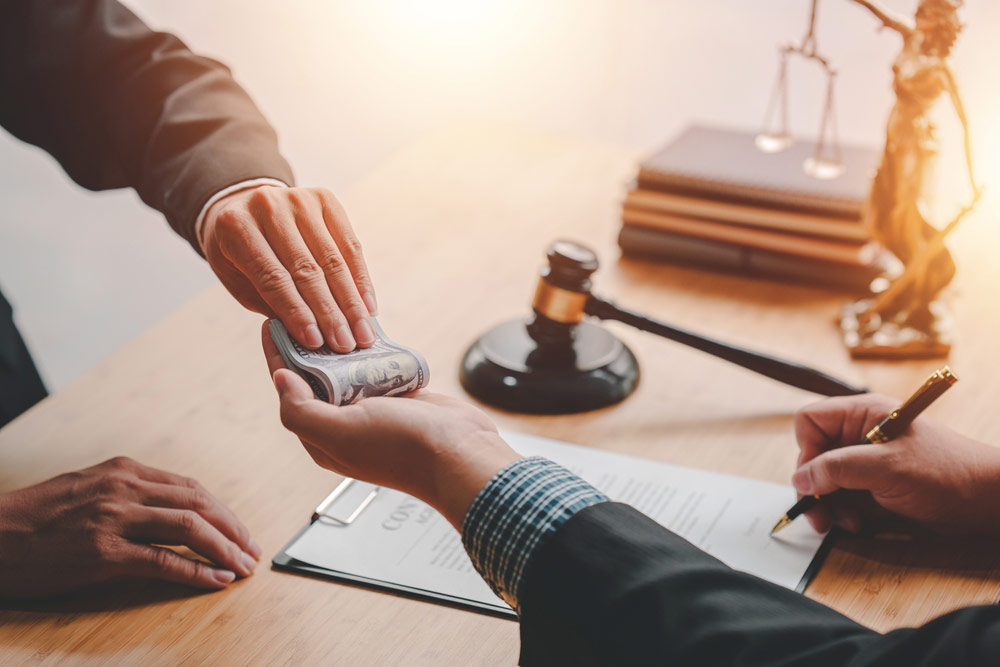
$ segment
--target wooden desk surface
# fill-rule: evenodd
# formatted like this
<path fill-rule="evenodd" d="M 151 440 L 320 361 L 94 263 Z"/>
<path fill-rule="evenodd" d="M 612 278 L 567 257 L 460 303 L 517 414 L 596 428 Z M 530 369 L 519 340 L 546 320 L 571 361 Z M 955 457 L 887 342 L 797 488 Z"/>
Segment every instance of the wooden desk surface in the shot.
<path fill-rule="evenodd" d="M 615 244 L 619 200 L 638 156 L 620 148 L 482 127 L 442 133 L 405 150 L 342 198 L 363 241 L 379 294 L 382 324 L 394 338 L 423 350 L 432 369 L 432 389 L 461 396 L 456 373 L 463 350 L 480 332 L 497 321 L 526 313 L 546 243 L 564 235 L 592 244 L 602 257 L 594 291 L 697 331 L 811 364 L 851 381 L 897 396 L 908 394 L 938 363 L 852 363 L 833 324 L 842 294 L 619 259 Z M 295 438 L 282 429 L 259 345 L 260 318 L 243 310 L 216 286 L 83 378 L 0 431 L 0 491 L 13 489 L 120 454 L 197 478 L 245 521 L 270 558 L 298 530 L 338 478 L 314 466 Z M 254 576 L 218 593 L 198 594 L 166 584 L 144 583 L 0 611 L 0 664 L 107 662 L 151 664 L 515 664 L 518 653 L 517 623 L 448 607 L 270 570 L 265 561 Z M 501 426 L 679 464 L 787 483 L 796 461 L 791 415 L 816 398 L 666 341 L 612 325 L 639 357 L 644 375 L 637 393 L 617 407 L 579 416 L 527 417 L 491 411 Z M 994 548 L 961 543 L 875 545 L 858 540 L 841 540 L 807 594 L 878 630 L 916 623 L 957 607 L 994 601 L 1000 596 L 1000 553 Z M 995 416 L 1000 368 L 995 338 L 1000 316 L 992 286 L 1000 283 L 1000 268 L 989 250 L 1000 247 L 997 226 L 981 215 L 956 233 L 953 245 L 961 269 L 955 302 L 959 341 L 949 362 L 963 381 L 930 411 L 971 436 L 1000 444 L 1000 420 Z"/>

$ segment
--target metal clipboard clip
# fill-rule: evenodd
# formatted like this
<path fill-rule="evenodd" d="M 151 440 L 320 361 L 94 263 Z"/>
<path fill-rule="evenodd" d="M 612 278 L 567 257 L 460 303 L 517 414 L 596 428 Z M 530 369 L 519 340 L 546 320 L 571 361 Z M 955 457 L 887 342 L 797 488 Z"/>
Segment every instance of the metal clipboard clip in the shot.
<path fill-rule="evenodd" d="M 341 526 L 347 526 L 357 519 L 373 500 L 382 488 L 349 478 L 345 478 L 317 507 L 312 516 L 312 522 L 319 520 Z M 364 494 L 360 501 L 343 509 L 339 508 L 339 502 L 343 498 L 345 502 L 348 496 L 354 496 Z M 364 487 L 370 487 L 366 495 Z"/>

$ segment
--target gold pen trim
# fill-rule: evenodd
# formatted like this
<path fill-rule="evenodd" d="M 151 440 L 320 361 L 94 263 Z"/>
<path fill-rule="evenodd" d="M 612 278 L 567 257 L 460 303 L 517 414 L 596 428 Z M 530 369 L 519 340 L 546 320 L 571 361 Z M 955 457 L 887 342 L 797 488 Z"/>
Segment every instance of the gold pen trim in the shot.
<path fill-rule="evenodd" d="M 771 530 L 770 535 L 773 535 L 791 523 L 792 519 L 785 513 L 778 521 Z"/>
<path fill-rule="evenodd" d="M 952 372 L 949 366 L 945 366 L 933 372 L 926 380 L 904 403 L 888 414 L 888 419 L 897 419 L 901 412 L 905 411 L 910 405 L 920 398 L 928 391 L 932 388 L 942 383 L 945 383 L 950 386 L 956 383 L 958 380 L 957 376 Z M 885 441 L 885 436 L 877 425 L 866 437 L 873 443 L 881 442 Z M 880 435 L 883 439 L 876 439 Z M 874 434 L 876 438 L 871 437 Z"/>
<path fill-rule="evenodd" d="M 866 435 L 866 439 L 871 443 L 876 444 L 888 442 L 888 437 L 884 434 L 879 425 L 875 425 Z M 891 417 L 895 418 L 892 414 Z M 897 414 L 897 411 L 893 412 Z"/>

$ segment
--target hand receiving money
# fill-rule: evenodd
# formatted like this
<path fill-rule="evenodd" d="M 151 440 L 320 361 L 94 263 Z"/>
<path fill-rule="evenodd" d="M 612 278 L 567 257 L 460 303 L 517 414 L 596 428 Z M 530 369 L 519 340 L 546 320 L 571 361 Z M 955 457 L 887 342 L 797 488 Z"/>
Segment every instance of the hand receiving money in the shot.
<path fill-rule="evenodd" d="M 359 349 L 343 354 L 335 353 L 326 345 L 314 350 L 307 349 L 294 340 L 280 321 L 272 318 L 269 323 L 270 334 L 287 367 L 305 379 L 317 398 L 335 405 L 347 405 L 373 396 L 392 396 L 411 392 L 426 386 L 429 380 L 429 367 L 419 352 L 391 341 L 374 318 L 373 321 L 376 337 L 374 344 L 366 349 Z"/>
<path fill-rule="evenodd" d="M 458 530 L 474 497 L 497 472 L 520 456 L 504 442 L 490 418 L 479 409 L 461 400 L 423 390 L 395 398 L 376 397 L 351 405 L 336 407 L 316 400 L 311 389 L 295 372 L 288 370 L 269 328 L 264 327 L 262 342 L 269 369 L 280 398 L 281 422 L 298 437 L 309 454 L 317 464 L 336 473 L 376 485 L 395 488 L 422 500 L 436 509 Z"/>

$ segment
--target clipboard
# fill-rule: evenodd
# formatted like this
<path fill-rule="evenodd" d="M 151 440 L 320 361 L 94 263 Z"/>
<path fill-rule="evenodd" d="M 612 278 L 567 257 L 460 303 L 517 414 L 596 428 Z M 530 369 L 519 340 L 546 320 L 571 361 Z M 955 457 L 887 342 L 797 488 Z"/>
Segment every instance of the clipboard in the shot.
<path fill-rule="evenodd" d="M 476 600 L 450 595 L 437 591 L 414 587 L 379 579 L 316 566 L 293 558 L 287 552 L 312 526 L 317 521 L 326 521 L 342 527 L 348 527 L 364 512 L 382 489 L 376 486 L 360 494 L 361 500 L 349 498 L 350 491 L 362 483 L 346 477 L 316 508 L 310 521 L 272 558 L 272 566 L 278 570 L 321 578 L 338 582 L 362 586 L 411 598 L 435 602 L 476 611 L 504 618 L 517 619 L 516 613 L 508 606 L 501 607 L 482 603 Z"/>
<path fill-rule="evenodd" d="M 492 593 L 470 565 L 455 529 L 427 505 L 391 488 L 383 488 L 346 478 L 317 506 L 309 522 L 271 559 L 274 569 L 367 587 L 411 598 L 432 601 L 502 617 L 516 618 L 514 611 Z M 802 523 L 797 533 L 777 538 L 772 543 L 749 534 L 750 519 L 770 525 L 770 513 L 780 514 L 790 500 L 784 494 L 795 494 L 791 487 L 657 462 L 508 431 L 502 435 L 522 454 L 547 456 L 593 482 L 608 483 L 608 475 L 617 475 L 618 483 L 603 490 L 613 499 L 628 503 L 730 565 L 802 593 L 815 575 L 835 542 L 835 530 L 822 539 Z M 687 493 L 705 495 L 701 528 L 693 531 L 664 519 Z M 411 526 L 396 533 L 385 533 L 378 527 L 401 501 L 434 518 L 424 526 Z M 676 501 L 650 504 L 651 493 L 646 493 L 646 507 L 637 495 L 635 503 L 621 493 L 625 482 L 679 490 Z M 743 508 L 741 503 L 712 506 L 714 489 L 731 488 L 736 497 L 766 497 L 766 506 Z M 702 546 L 698 540 L 712 518 L 725 512 L 731 513 L 733 523 L 722 522 L 712 544 Z M 443 566 L 432 559 L 432 546 L 448 540 L 451 561 Z M 466 564 L 448 571 L 460 556 Z M 431 535 L 426 539 L 420 536 L 422 529 Z M 424 542 L 414 548 L 413 540 Z"/>

